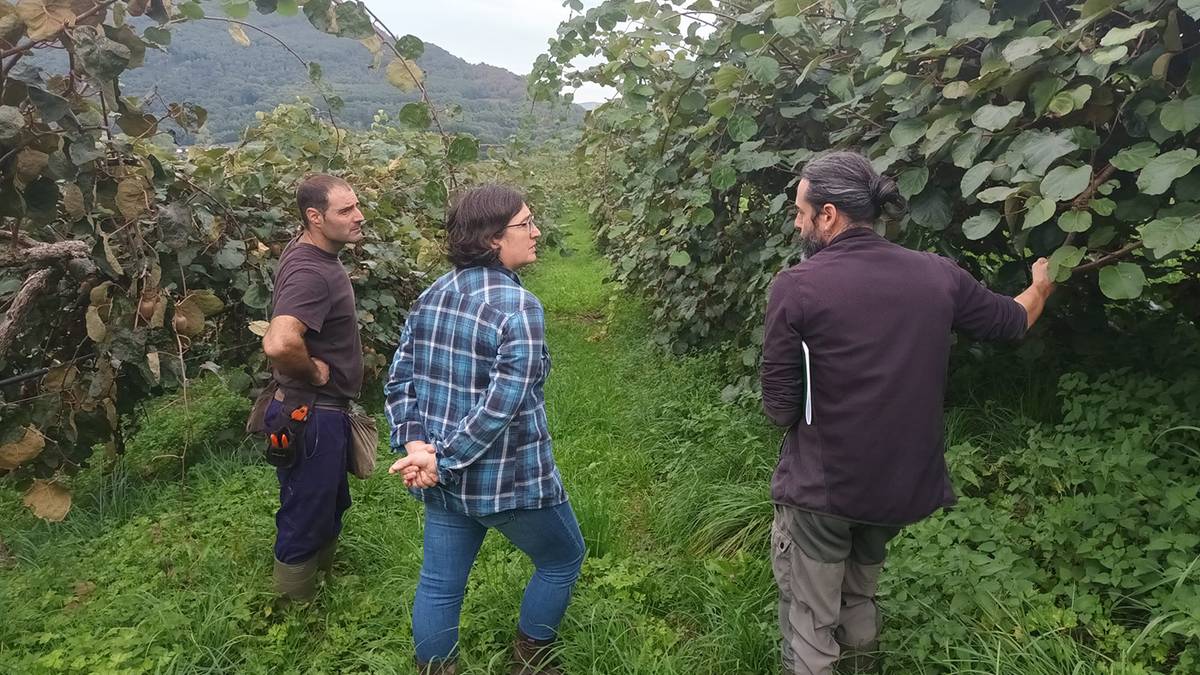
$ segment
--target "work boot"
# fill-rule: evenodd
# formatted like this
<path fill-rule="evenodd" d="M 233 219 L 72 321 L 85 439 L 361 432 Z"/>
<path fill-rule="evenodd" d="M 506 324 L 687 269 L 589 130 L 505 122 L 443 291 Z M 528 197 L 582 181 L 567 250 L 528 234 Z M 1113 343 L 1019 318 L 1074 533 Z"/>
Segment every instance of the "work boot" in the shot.
<path fill-rule="evenodd" d="M 337 539 L 335 538 L 318 551 L 316 555 L 318 570 L 326 573 L 327 575 L 331 573 L 333 562 L 337 547 Z"/>
<path fill-rule="evenodd" d="M 458 670 L 456 662 L 452 660 L 446 661 L 441 660 L 428 663 L 422 663 L 414 659 L 418 675 L 457 675 Z"/>
<path fill-rule="evenodd" d="M 556 639 L 539 640 L 529 637 L 519 629 L 514 644 L 510 665 L 509 675 L 562 675 L 562 671 L 553 663 L 553 646 Z"/>
<path fill-rule="evenodd" d="M 276 592 L 288 599 L 301 602 L 309 602 L 315 597 L 317 590 L 317 583 L 318 561 L 316 556 L 303 562 L 294 564 L 283 563 L 276 559 L 274 564 L 273 577 Z"/>

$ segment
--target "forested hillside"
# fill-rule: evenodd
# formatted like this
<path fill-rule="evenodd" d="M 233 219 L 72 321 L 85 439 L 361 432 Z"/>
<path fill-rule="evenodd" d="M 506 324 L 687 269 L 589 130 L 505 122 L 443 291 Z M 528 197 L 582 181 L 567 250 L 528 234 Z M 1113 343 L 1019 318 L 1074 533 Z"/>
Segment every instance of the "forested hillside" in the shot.
<path fill-rule="evenodd" d="M 249 27 L 243 30 L 251 45 L 242 47 L 231 38 L 226 22 L 202 20 L 189 25 L 187 31 L 174 31 L 163 51 L 148 50 L 144 67 L 121 74 L 126 94 L 137 96 L 156 90 L 168 101 L 189 100 L 209 110 L 207 133 L 199 138 L 204 141 L 224 143 L 236 140 L 241 130 L 254 122 L 254 113 L 306 96 L 320 101 L 303 65 L 276 40 Z M 524 78 L 501 68 L 483 64 L 470 64 L 432 44 L 426 44 L 424 53 L 416 62 L 428 75 L 426 83 L 431 98 L 441 107 L 457 106 L 461 111 L 450 119 L 447 131 L 473 134 L 485 144 L 502 143 L 518 132 L 531 111 Z M 252 14 L 243 20 L 279 38 L 304 59 L 320 63 L 325 80 L 346 105 L 338 116 L 348 127 L 365 128 L 379 109 L 394 115 L 403 104 L 418 100 L 416 93 L 404 93 L 391 86 L 366 47 L 353 41 L 326 34 L 315 34 L 305 15 Z M 534 110 L 536 124 L 526 124 L 536 141 L 575 130 L 582 121 L 583 109 L 538 105 Z M 203 3 L 210 16 L 222 16 L 217 2 Z"/>

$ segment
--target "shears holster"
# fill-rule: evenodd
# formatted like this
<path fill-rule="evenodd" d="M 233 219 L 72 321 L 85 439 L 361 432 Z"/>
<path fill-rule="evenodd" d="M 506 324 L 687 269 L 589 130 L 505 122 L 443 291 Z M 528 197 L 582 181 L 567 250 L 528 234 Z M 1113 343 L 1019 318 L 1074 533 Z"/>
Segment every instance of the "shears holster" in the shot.
<path fill-rule="evenodd" d="M 274 395 L 274 399 L 280 402 L 281 406 L 279 415 L 266 424 L 264 430 L 266 441 L 265 457 L 268 463 L 279 468 L 289 468 L 294 465 L 298 454 L 303 451 L 305 432 L 315 404 L 316 393 L 308 390 L 279 386 Z"/>

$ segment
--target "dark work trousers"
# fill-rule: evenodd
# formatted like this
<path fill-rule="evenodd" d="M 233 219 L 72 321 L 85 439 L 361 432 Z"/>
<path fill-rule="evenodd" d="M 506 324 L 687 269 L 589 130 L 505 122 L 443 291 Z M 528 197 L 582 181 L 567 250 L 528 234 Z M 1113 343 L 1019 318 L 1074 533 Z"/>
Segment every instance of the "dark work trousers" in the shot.
<path fill-rule="evenodd" d="M 277 536 L 275 546 L 275 559 L 288 564 L 297 564 L 312 558 L 323 547 L 337 538 L 341 530 L 343 513 L 351 506 L 347 469 L 351 437 L 349 418 L 344 411 L 328 408 L 314 408 L 306 425 L 303 451 L 289 469 L 276 469 L 280 487 L 280 507 L 276 514 Z M 281 412 L 281 404 L 274 400 L 266 410 L 265 421 L 268 428 L 274 425 Z"/>

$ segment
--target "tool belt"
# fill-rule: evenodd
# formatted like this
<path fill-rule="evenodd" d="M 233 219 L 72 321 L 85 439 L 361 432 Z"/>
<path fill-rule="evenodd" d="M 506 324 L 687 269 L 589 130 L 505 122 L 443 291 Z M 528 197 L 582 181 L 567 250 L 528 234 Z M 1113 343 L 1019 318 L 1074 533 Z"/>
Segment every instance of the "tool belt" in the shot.
<path fill-rule="evenodd" d="M 367 479 L 375 469 L 377 448 L 379 441 L 374 419 L 353 407 L 351 399 L 333 397 L 307 389 L 281 386 L 272 379 L 257 398 L 246 423 L 246 433 L 263 434 L 266 439 L 264 455 L 268 463 L 279 468 L 292 468 L 304 446 L 305 431 L 314 409 L 330 409 L 344 412 L 350 421 L 351 435 L 349 469 L 358 478 Z M 280 402 L 280 414 L 269 427 L 266 423 L 266 411 L 272 401 Z"/>

